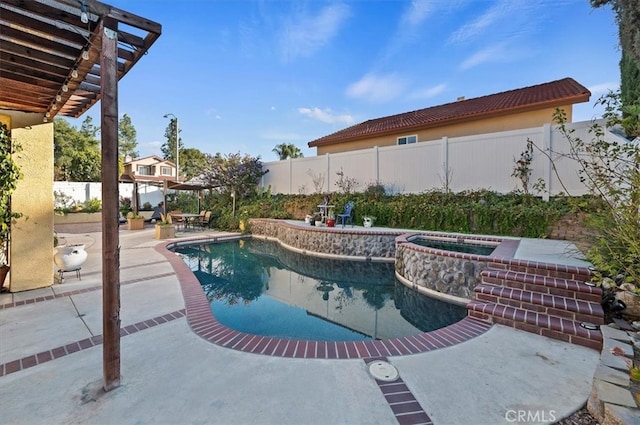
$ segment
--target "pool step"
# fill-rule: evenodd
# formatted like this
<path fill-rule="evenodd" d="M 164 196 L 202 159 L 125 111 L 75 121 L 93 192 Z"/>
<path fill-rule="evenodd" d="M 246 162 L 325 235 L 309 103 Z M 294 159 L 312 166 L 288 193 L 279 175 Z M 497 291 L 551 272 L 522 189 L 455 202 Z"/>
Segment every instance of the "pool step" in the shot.
<path fill-rule="evenodd" d="M 468 315 L 492 323 L 497 323 L 556 339 L 600 350 L 602 345 L 602 336 L 599 330 L 588 329 L 588 324 L 600 325 L 604 323 L 604 314 L 601 306 L 602 292 L 600 288 L 587 285 L 580 274 L 557 273 L 542 266 L 534 270 L 543 274 L 532 274 L 533 270 L 521 271 L 488 268 L 481 272 L 482 282 L 474 288 L 475 299 L 467 304 Z"/>
<path fill-rule="evenodd" d="M 473 300 L 467 304 L 467 308 L 469 316 L 482 320 L 507 326 L 533 333 L 599 350 L 601 349 L 603 339 L 600 329 L 592 330 L 582 327 L 579 322 L 573 320 L 551 316 L 545 313 L 540 313 L 524 309 L 477 300 Z"/>
<path fill-rule="evenodd" d="M 523 290 L 532 292 L 552 295 L 598 303 L 602 301 L 602 292 L 601 288 L 585 284 L 588 279 L 578 280 L 567 278 L 512 271 L 508 270 L 497 270 L 489 268 L 481 272 L 482 283 L 490 284 Z"/>
<path fill-rule="evenodd" d="M 587 322 L 597 324 L 604 324 L 604 317 L 603 310 L 600 304 L 583 300 L 544 293 L 535 292 L 502 286 L 497 286 L 483 283 L 478 285 L 474 289 L 475 295 L 475 299 L 487 302 L 492 302 L 496 304 L 506 305 L 540 313 L 545 313 L 551 316 L 566 318 L 579 322 Z"/>

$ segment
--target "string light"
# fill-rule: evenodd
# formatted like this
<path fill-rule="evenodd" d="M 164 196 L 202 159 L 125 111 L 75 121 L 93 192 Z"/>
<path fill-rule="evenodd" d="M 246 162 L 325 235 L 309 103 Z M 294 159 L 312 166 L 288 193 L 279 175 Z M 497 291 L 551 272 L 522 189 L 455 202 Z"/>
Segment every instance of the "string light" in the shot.
<path fill-rule="evenodd" d="M 62 96 L 58 93 L 56 96 L 55 100 L 57 101 L 55 102 L 59 102 L 62 101 Z M 55 106 L 55 103 L 54 104 Z"/>
<path fill-rule="evenodd" d="M 43 122 L 46 122 L 44 123 L 48 122 L 48 118 L 47 117 L 43 117 Z"/>
<path fill-rule="evenodd" d="M 84 60 L 88 60 L 89 58 L 89 53 L 88 49 L 84 49 L 86 50 L 83 50 L 82 55 L 82 59 Z"/>
<path fill-rule="evenodd" d="M 48 110 L 45 115 L 47 118 L 50 117 L 51 114 Z"/>
<path fill-rule="evenodd" d="M 77 67 L 74 67 L 71 73 L 72 78 L 78 78 L 78 72 Z"/>
<path fill-rule="evenodd" d="M 52 105 L 51 109 L 54 110 L 58 109 L 57 108 L 57 104 L 55 101 Z"/>
<path fill-rule="evenodd" d="M 87 11 L 87 7 L 84 1 L 85 0 L 80 0 L 81 6 L 81 16 L 80 14 L 81 21 L 82 23 L 87 24 L 89 21 L 89 19 Z"/>
<path fill-rule="evenodd" d="M 68 85 L 66 81 L 62 86 L 62 91 L 64 92 L 68 92 Z"/>

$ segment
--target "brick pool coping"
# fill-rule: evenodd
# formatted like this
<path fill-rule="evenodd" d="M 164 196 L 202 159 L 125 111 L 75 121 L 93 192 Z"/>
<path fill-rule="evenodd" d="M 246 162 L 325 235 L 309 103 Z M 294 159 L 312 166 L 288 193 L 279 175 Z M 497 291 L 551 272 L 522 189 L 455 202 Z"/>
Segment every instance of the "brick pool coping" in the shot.
<path fill-rule="evenodd" d="M 269 337 L 245 333 L 229 328 L 217 321 L 211 310 L 210 304 L 199 281 L 184 261 L 169 249 L 173 247 L 198 243 L 237 239 L 237 236 L 226 238 L 199 238 L 177 242 L 170 241 L 157 245 L 155 249 L 167 259 L 176 273 L 181 287 L 185 304 L 185 314 L 192 331 L 202 338 L 217 345 L 244 352 L 289 358 L 348 359 L 362 359 L 423 353 L 438 349 L 452 346 L 469 340 L 486 332 L 492 325 L 486 322 L 468 316 L 449 326 L 432 331 L 405 337 L 371 341 L 342 341 L 338 342 L 299 340 Z"/>

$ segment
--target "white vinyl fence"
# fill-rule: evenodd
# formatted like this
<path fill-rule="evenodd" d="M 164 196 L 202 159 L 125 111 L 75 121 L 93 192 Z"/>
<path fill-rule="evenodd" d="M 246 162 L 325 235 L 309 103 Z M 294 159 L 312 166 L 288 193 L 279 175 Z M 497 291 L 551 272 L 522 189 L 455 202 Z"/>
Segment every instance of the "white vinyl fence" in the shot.
<path fill-rule="evenodd" d="M 540 178 L 545 181 L 546 192 L 539 195 L 546 199 L 564 193 L 575 197 L 589 192 L 580 181 L 577 162 L 565 156 L 570 152 L 570 144 L 555 126 L 547 124 L 541 127 L 519 130 L 427 141 L 406 145 L 373 148 L 355 151 L 265 163 L 263 167 L 269 171 L 263 177 L 260 185 L 263 190 L 270 189 L 272 193 L 293 194 L 307 194 L 319 192 L 334 192 L 340 189 L 336 184 L 340 177 L 337 173 L 343 173 L 344 178 L 355 179 L 358 184 L 354 191 L 364 191 L 369 185 L 378 183 L 384 185 L 388 194 L 405 193 L 418 193 L 447 187 L 454 192 L 485 189 L 505 193 L 521 188 L 519 179 L 512 177 L 515 163 L 526 148 L 528 138 L 543 152 L 534 147 L 530 181 L 532 185 Z M 566 129 L 573 130 L 573 136 L 589 142 L 593 137 L 589 131 L 592 121 L 566 124 Z M 607 139 L 619 137 L 607 131 Z"/>
<path fill-rule="evenodd" d="M 54 192 L 60 193 L 70 197 L 70 202 L 81 204 L 92 199 L 102 199 L 102 182 L 76 182 L 54 181 Z M 157 186 L 142 184 L 138 184 L 138 190 L 140 201 L 140 206 L 147 202 L 154 206 L 164 199 L 162 188 Z M 119 196 L 122 198 L 127 198 L 131 199 L 133 195 L 133 183 L 119 183 Z"/>

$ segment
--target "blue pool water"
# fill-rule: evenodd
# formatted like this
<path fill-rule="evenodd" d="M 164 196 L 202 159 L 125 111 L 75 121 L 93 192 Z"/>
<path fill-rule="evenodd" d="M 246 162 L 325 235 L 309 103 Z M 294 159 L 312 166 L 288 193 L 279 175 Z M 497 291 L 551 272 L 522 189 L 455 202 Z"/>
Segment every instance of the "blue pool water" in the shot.
<path fill-rule="evenodd" d="M 243 332 L 265 336 L 295 339 L 333 341 L 348 341 L 402 337 L 443 327 L 462 319 L 466 314 L 465 308 L 421 295 L 395 281 L 393 263 L 380 263 L 332 260 L 304 255 L 284 249 L 276 242 L 252 239 L 241 239 L 234 241 L 183 246 L 175 249 L 198 278 L 211 305 L 212 311 L 218 321 L 228 327 Z"/>
<path fill-rule="evenodd" d="M 438 240 L 420 237 L 410 238 L 410 242 L 418 245 L 442 250 L 449 251 L 479 255 L 488 256 L 495 250 L 496 246 L 480 244 Z"/>

